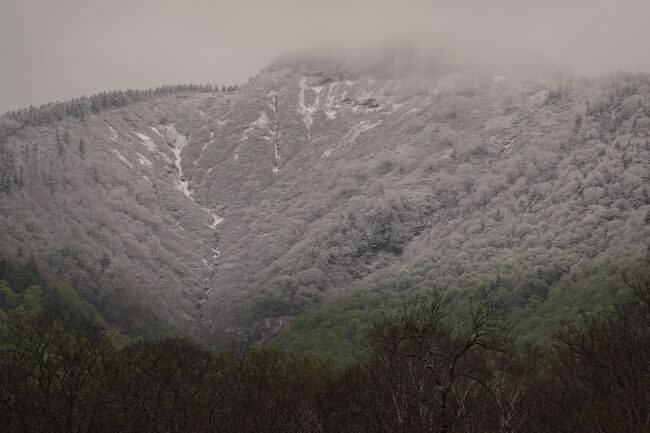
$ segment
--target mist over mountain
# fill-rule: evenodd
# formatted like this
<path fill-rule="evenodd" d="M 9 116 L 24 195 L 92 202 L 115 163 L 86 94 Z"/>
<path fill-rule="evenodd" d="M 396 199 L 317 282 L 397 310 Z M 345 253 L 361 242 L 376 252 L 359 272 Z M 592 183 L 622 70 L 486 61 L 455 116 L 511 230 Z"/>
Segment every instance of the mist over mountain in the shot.
<path fill-rule="evenodd" d="M 0 73 L 0 113 L 16 108 L 97 93 L 109 89 L 143 89 L 168 83 L 211 82 L 242 83 L 283 51 L 299 49 L 318 52 L 325 48 L 368 48 L 399 40 L 470 61 L 499 65 L 532 57 L 587 75 L 626 71 L 650 71 L 646 42 L 650 37 L 646 21 L 650 13 L 650 4 L 644 0 L 584 0 L 548 1 L 526 0 L 459 1 L 439 0 L 336 0 L 325 2 L 313 0 L 237 0 L 140 1 L 63 0 L 55 2 L 40 0 L 4 0 L 0 19 L 0 51 L 4 65 Z"/>
<path fill-rule="evenodd" d="M 527 68 L 496 74 L 488 68 L 457 64 L 399 48 L 356 57 L 295 54 L 279 57 L 242 87 L 179 86 L 142 93 L 115 92 L 8 114 L 3 120 L 1 155 L 1 243 L 8 254 L 30 257 L 75 288 L 109 318 L 128 304 L 151 311 L 182 332 L 217 345 L 233 337 L 257 343 L 294 329 L 328 335 L 317 315 L 353 295 L 368 297 L 362 310 L 369 317 L 422 286 L 472 291 L 488 285 L 508 296 L 522 311 L 534 307 L 542 316 L 569 293 L 582 280 L 647 266 L 650 229 L 649 173 L 650 77 L 645 74 L 618 74 L 586 79 L 549 69 Z M 353 310 L 340 321 L 352 341 L 364 328 L 348 330 Z M 616 296 L 616 291 L 599 295 L 605 300 Z M 591 307 L 578 300 L 571 308 Z"/>

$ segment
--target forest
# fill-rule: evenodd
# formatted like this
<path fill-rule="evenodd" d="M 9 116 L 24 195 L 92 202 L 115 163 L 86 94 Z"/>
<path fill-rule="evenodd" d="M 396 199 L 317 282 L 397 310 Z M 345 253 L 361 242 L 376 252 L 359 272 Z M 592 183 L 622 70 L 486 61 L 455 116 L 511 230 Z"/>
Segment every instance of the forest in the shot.
<path fill-rule="evenodd" d="M 219 92 L 219 86 L 210 84 L 179 84 L 177 85 L 165 85 L 144 90 L 132 89 L 102 92 L 88 97 L 84 96 L 61 102 L 48 103 L 37 107 L 32 106 L 16 110 L 9 110 L 4 116 L 0 116 L 0 142 L 14 134 L 21 128 L 32 126 L 48 125 L 66 118 L 71 117 L 84 120 L 86 116 L 110 109 L 125 107 L 134 103 L 148 100 L 156 96 L 172 95 L 182 93 L 194 93 Z M 239 84 L 221 86 L 221 92 L 231 92 L 238 90 Z"/>
<path fill-rule="evenodd" d="M 552 346 L 545 348 L 519 343 L 509 318 L 511 307 L 506 299 L 489 288 L 467 296 L 435 291 L 406 301 L 400 309 L 377 320 L 367 336 L 366 353 L 351 362 L 287 352 L 268 345 L 251 347 L 236 343 L 217 351 L 178 337 L 130 338 L 98 320 L 91 307 L 70 293 L 55 291 L 33 263 L 4 262 L 0 274 L 0 431 L 13 432 L 443 432 L 647 432 L 650 428 L 650 278 L 642 273 L 622 277 L 630 297 L 596 312 L 576 316 L 554 334 Z"/>
<path fill-rule="evenodd" d="M 186 331 L 190 328 L 214 341 L 228 328 L 255 341 L 273 338 L 286 350 L 314 354 L 337 347 L 337 356 L 356 357 L 370 323 L 420 289 L 475 290 L 488 285 L 513 298 L 514 325 L 530 342 L 548 338 L 563 319 L 617 300 L 623 288 L 616 274 L 650 264 L 650 166 L 650 78 L 645 74 L 619 74 L 597 78 L 558 79 L 547 82 L 515 78 L 494 83 L 494 77 L 420 77 L 409 80 L 372 80 L 358 76 L 348 84 L 333 73 L 281 70 L 263 74 L 234 92 L 191 92 L 160 96 L 79 119 L 69 100 L 70 117 L 40 126 L 26 126 L 0 144 L 0 242 L 7 253 L 33 255 L 39 265 L 79 290 L 85 300 L 103 310 L 108 295 L 128 304 L 140 302 Z M 195 203 L 175 187 L 178 178 L 170 140 L 158 134 L 172 121 L 190 139 L 183 153 L 183 171 Z M 276 88 L 282 138 L 281 173 L 271 172 L 275 154 L 260 119 L 273 119 L 268 91 Z M 314 103 L 319 88 L 320 105 L 308 130 L 298 106 L 303 73 L 307 79 L 306 103 Z M 225 219 L 215 230 L 204 209 L 211 209 Z M 325 103 L 331 97 L 339 116 L 329 120 Z M 142 134 L 155 145 L 146 147 Z"/>

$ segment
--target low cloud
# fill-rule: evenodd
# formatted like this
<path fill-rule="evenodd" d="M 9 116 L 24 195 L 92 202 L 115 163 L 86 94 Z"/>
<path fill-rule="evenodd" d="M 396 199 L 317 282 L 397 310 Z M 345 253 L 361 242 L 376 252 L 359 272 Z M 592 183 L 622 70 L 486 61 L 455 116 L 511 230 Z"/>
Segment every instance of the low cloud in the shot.
<path fill-rule="evenodd" d="M 0 95 L 0 110 L 93 93 L 106 89 L 150 87 L 165 83 L 191 82 L 232 83 L 244 81 L 280 53 L 291 50 L 352 49 L 378 46 L 396 41 L 447 54 L 464 61 L 502 65 L 534 58 L 583 74 L 598 74 L 616 70 L 650 71 L 650 56 L 648 52 L 650 4 L 647 0 L 454 0 L 337 0 L 323 1 L 301 0 L 176 0 L 105 1 L 101 0 L 5 0 L 0 18 Z"/>

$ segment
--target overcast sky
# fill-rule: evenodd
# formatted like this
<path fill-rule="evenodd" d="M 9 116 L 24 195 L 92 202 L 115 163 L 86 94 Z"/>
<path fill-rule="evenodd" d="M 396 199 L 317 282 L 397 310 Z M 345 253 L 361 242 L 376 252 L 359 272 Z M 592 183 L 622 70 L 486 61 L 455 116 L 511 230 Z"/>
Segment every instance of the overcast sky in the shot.
<path fill-rule="evenodd" d="M 230 83 L 242 82 L 255 73 L 276 55 L 285 51 L 325 46 L 373 46 L 392 40 L 409 40 L 481 59 L 516 57 L 525 51 L 581 73 L 590 74 L 615 70 L 650 71 L 650 0 L 256 0 L 0 0 L 0 111 L 112 89 L 145 88 L 164 84 L 193 82 Z"/>

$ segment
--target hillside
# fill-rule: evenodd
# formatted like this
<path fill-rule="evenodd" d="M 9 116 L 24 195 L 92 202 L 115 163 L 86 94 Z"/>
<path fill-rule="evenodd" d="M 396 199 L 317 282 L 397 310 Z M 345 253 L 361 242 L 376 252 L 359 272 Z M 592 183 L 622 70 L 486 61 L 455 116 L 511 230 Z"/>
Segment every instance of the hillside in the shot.
<path fill-rule="evenodd" d="M 322 327 L 332 309 L 348 311 L 355 321 L 358 310 L 379 310 L 399 304 L 401 293 L 432 287 L 469 290 L 487 286 L 508 295 L 521 308 L 559 301 L 554 296 L 588 277 L 606 282 L 613 273 L 648 266 L 650 255 L 650 75 L 625 74 L 589 79 L 556 74 L 523 72 L 501 75 L 474 70 L 422 69 L 415 75 L 296 60 L 275 62 L 242 88 L 229 92 L 197 91 L 153 96 L 126 106 L 39 125 L 25 126 L 3 135 L 0 147 L 0 243 L 7 254 L 29 256 L 75 288 L 100 310 L 109 304 L 142 305 L 182 331 L 218 343 L 235 336 L 261 342 L 300 323 L 303 335 Z M 619 295 L 614 285 L 611 292 L 587 295 L 592 304 Z M 337 337 L 357 329 L 347 321 Z"/>

